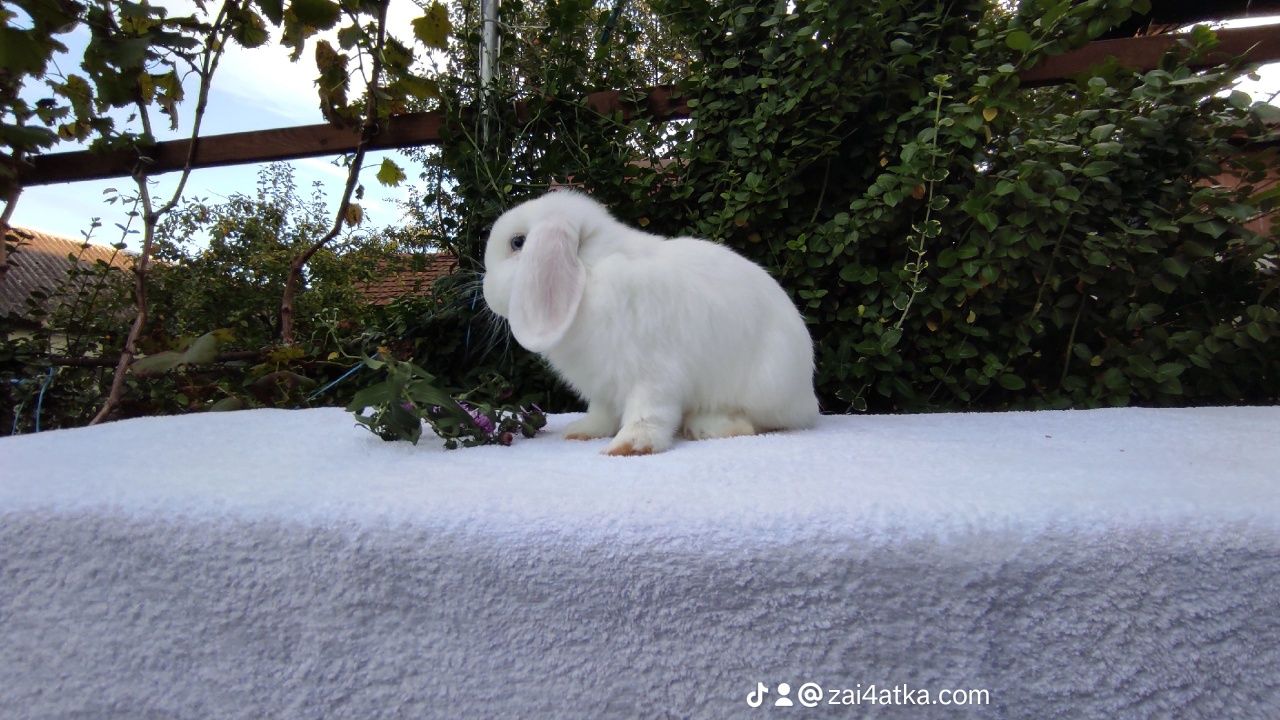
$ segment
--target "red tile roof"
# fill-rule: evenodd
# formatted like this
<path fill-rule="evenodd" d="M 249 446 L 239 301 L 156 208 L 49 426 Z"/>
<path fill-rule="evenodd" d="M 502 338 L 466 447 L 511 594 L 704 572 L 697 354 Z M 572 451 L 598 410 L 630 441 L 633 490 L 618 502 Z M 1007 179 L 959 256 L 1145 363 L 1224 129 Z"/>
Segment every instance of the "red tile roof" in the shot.
<path fill-rule="evenodd" d="M 6 240 L 17 249 L 7 255 L 7 269 L 0 277 L 0 314 L 15 313 L 22 316 L 27 310 L 27 299 L 36 289 L 53 296 L 64 287 L 69 273 L 74 266 L 89 267 L 100 261 L 126 272 L 132 267 L 133 258 L 125 252 L 110 246 L 99 245 L 52 235 L 25 228 L 11 227 Z"/>
<path fill-rule="evenodd" d="M 457 259 L 450 253 L 436 253 L 415 258 L 407 256 L 394 265 L 388 265 L 383 276 L 359 285 L 359 290 L 367 302 L 373 305 L 386 305 L 402 297 L 429 295 L 435 281 L 456 271 L 458 266 Z"/>

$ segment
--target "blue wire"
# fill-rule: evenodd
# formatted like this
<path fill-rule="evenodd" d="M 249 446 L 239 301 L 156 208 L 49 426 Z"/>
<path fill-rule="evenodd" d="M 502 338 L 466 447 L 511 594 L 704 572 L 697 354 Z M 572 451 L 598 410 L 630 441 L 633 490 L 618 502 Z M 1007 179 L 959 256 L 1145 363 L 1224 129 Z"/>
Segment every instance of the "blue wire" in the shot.
<path fill-rule="evenodd" d="M 13 421 L 10 434 L 12 436 L 17 434 L 18 421 L 25 403 L 25 401 L 16 406 L 13 411 Z M 10 378 L 8 382 L 11 387 L 17 388 L 27 383 L 27 380 L 16 378 Z"/>
<path fill-rule="evenodd" d="M 360 369 L 364 363 L 362 361 L 357 363 L 341 376 L 308 396 L 307 400 L 312 400 L 348 378 Z"/>
<path fill-rule="evenodd" d="M 35 413 L 35 433 L 41 432 L 41 424 L 40 420 L 44 396 L 47 389 L 51 383 L 56 373 L 56 368 L 50 366 L 48 375 L 42 384 L 38 397 Z"/>
<path fill-rule="evenodd" d="M 14 416 L 10 435 L 13 436 L 17 434 L 19 419 L 25 402 L 18 405 L 14 410 Z M 26 381 L 20 381 L 15 379 L 11 383 L 19 385 Z"/>

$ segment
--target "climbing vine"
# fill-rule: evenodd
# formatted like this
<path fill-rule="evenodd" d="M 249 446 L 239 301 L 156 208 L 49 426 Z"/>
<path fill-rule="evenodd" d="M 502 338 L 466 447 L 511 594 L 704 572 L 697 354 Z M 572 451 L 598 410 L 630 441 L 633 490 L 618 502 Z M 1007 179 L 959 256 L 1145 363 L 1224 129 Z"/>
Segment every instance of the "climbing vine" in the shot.
<path fill-rule="evenodd" d="M 679 0 L 658 5 L 673 32 L 697 49 L 680 85 L 694 116 L 662 138 L 646 126 L 591 116 L 580 103 L 581 86 L 565 84 L 527 117 L 510 116 L 499 153 L 455 141 L 444 155 L 477 219 L 457 225 L 458 249 L 474 253 L 483 229 L 503 207 L 545 189 L 550 179 L 569 178 L 610 205 L 621 219 L 664 234 L 692 234 L 726 243 L 769 268 L 804 312 L 816 343 L 818 392 L 827 411 L 1063 407 L 1275 401 L 1280 394 L 1277 236 L 1249 223 L 1276 209 L 1277 191 L 1263 182 L 1276 173 L 1276 108 L 1232 89 L 1241 67 L 1189 68 L 1217 43 L 1213 31 L 1200 27 L 1150 73 L 1106 65 L 1058 88 L 1022 88 L 1018 72 L 1096 37 L 1148 5 L 1144 2 L 1025 1 L 1014 12 L 989 2 L 694 2 Z M 462 128 L 471 116 L 461 107 L 451 114 Z"/>

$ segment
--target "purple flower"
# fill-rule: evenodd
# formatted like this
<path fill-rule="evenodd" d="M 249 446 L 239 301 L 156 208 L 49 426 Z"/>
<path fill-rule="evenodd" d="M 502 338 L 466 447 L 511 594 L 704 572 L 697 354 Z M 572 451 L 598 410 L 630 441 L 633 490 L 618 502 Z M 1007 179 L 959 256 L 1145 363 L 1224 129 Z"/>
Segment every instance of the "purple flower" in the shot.
<path fill-rule="evenodd" d="M 496 428 L 495 422 L 477 409 L 472 407 L 465 403 L 459 402 L 459 405 L 468 412 L 476 426 L 487 434 L 492 434 Z"/>
<path fill-rule="evenodd" d="M 481 413 L 477 410 L 472 410 L 470 413 L 476 424 L 486 433 L 492 433 L 495 429 L 495 424 L 491 419 Z"/>

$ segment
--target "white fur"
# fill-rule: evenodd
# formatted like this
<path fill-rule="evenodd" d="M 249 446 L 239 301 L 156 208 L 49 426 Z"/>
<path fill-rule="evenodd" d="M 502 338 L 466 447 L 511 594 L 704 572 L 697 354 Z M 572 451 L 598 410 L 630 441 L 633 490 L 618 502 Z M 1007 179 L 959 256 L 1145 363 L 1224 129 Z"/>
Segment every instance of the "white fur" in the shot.
<path fill-rule="evenodd" d="M 575 439 L 615 436 L 606 451 L 610 454 L 642 454 L 667 450 L 677 432 L 697 440 L 813 425 L 819 412 L 813 389 L 813 344 L 799 313 L 783 289 L 762 268 L 722 245 L 687 237 L 667 239 L 633 229 L 616 221 L 601 204 L 580 193 L 560 191 L 523 203 L 503 214 L 493 226 L 485 251 L 484 296 L 492 311 L 510 320 L 517 342 L 541 355 L 589 405 L 587 416 L 567 427 L 566 436 Z M 520 252 L 511 250 L 512 236 L 527 237 Z"/>

